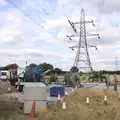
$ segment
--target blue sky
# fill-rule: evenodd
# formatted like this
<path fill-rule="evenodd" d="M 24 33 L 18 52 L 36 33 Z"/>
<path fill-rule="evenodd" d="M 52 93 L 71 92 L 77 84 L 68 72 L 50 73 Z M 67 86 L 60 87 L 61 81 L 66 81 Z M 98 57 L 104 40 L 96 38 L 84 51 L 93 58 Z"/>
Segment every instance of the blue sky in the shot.
<path fill-rule="evenodd" d="M 0 52 L 1 60 L 0 65 L 2 66 L 11 63 L 15 63 L 15 62 L 21 66 L 25 66 L 25 61 L 28 60 L 28 63 L 36 63 L 38 64 L 42 62 L 47 62 L 51 63 L 55 66 L 67 70 L 69 70 L 72 65 L 74 61 L 75 53 L 68 48 L 72 44 L 69 44 L 64 40 L 66 35 L 72 33 L 70 26 L 67 21 L 67 17 L 74 21 L 80 19 L 80 11 L 83 6 L 86 11 L 86 18 L 90 19 L 94 19 L 97 27 L 93 29 L 91 26 L 88 26 L 88 31 L 94 31 L 100 34 L 102 39 L 101 41 L 97 41 L 98 51 L 93 50 L 95 49 L 90 50 L 91 59 L 94 69 L 98 70 L 105 69 L 114 70 L 114 65 L 115 57 L 117 56 L 119 62 L 120 56 L 120 41 L 119 43 L 120 37 L 120 2 L 117 0 L 0 0 Z M 18 9 L 10 3 L 14 3 L 19 9 Z M 90 43 L 93 43 L 93 40 L 89 40 Z M 22 12 L 19 11 L 22 10 Z"/>

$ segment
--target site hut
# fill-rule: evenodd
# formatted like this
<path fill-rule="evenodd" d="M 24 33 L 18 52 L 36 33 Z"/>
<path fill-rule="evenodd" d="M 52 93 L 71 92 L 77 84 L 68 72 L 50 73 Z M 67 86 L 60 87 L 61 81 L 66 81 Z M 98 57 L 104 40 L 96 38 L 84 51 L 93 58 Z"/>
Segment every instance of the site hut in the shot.
<path fill-rule="evenodd" d="M 35 111 L 38 112 L 42 109 L 46 109 L 47 107 L 47 98 L 48 94 L 47 91 L 47 87 L 44 83 L 40 82 L 24 82 L 24 90 L 23 94 L 24 102 L 24 112 L 25 114 L 29 114 L 31 112 L 32 108 L 32 105 L 34 101 L 36 104 Z"/>
<path fill-rule="evenodd" d="M 59 84 L 52 83 L 52 84 L 48 86 L 47 93 L 48 91 L 49 95 L 47 99 L 47 107 L 49 107 L 53 105 L 56 105 L 58 101 L 58 97 L 59 95 L 61 99 L 65 94 L 65 87 L 63 85 Z"/>

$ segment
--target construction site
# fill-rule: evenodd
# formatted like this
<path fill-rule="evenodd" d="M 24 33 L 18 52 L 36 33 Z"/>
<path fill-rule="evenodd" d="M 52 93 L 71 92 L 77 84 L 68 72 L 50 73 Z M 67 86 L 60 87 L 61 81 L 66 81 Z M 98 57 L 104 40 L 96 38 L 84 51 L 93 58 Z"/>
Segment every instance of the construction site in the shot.
<path fill-rule="evenodd" d="M 2 13 L 3 7 L 6 11 L 6 8 L 10 7 L 9 9 L 17 10 L 21 15 L 25 19 L 22 19 L 26 24 L 20 26 L 27 28 L 27 31 L 22 30 L 24 36 L 20 35 L 19 37 L 21 37 L 19 43 L 14 43 L 14 40 L 9 42 L 6 39 L 6 43 L 0 43 L 4 47 L 11 46 L 16 50 L 7 52 L 5 53 L 10 55 L 7 55 L 7 61 L 4 53 L 0 52 L 1 58 L 3 58 L 0 69 L 0 120 L 69 120 L 115 120 L 119 120 L 120 116 L 120 80 L 119 59 L 119 55 L 117 50 L 113 52 L 109 51 L 107 52 L 107 47 L 111 50 L 108 46 L 107 41 L 111 47 L 115 43 L 110 43 L 106 40 L 111 37 L 105 39 L 104 34 L 106 34 L 102 27 L 100 26 L 98 22 L 102 19 L 96 14 L 94 14 L 98 9 L 93 8 L 86 3 L 76 0 L 75 3 L 67 0 L 64 1 L 60 0 L 43 1 L 44 5 L 41 1 L 37 0 L 24 3 L 23 0 L 18 3 L 14 0 L 4 0 L 0 2 L 0 12 Z M 55 20 L 52 24 L 48 18 L 49 14 L 52 16 L 55 14 L 54 19 L 58 14 L 64 18 L 62 22 L 63 38 L 62 35 L 58 35 L 63 40 L 59 42 L 51 41 L 45 42 L 45 39 L 56 39 L 54 35 L 58 34 L 57 31 L 61 31 L 53 24 L 57 24 Z M 99 46 L 103 46 L 104 50 L 102 50 L 101 56 L 97 58 L 100 54 L 92 51 L 99 51 Z M 42 15 L 38 17 L 42 20 L 38 23 L 36 15 Z M 47 21 L 47 18 L 49 24 L 42 25 L 43 21 Z M 9 15 L 9 20 L 13 20 L 15 18 Z M 51 23 L 52 31 L 47 31 L 50 26 Z M 100 41 L 104 41 L 107 43 L 100 45 Z M 25 36 L 29 34 L 28 41 L 22 40 L 28 38 Z M 115 37 L 119 34 L 115 31 L 113 30 L 113 36 L 115 32 L 116 32 Z M 33 49 L 29 49 L 29 47 L 33 48 L 34 44 L 37 47 Z M 46 15 L 44 20 L 42 21 L 44 13 Z M 34 28 L 32 22 L 38 26 Z M 109 3 L 104 0 L 104 5 Z M 68 9 L 67 4 L 69 4 L 71 9 Z M 98 24 L 101 29 L 96 29 Z M 118 42 L 117 44 L 115 50 L 119 47 Z M 48 47 L 48 51 L 45 51 L 47 48 L 42 49 L 47 46 Z M 64 27 L 67 23 L 68 28 Z M 76 12 L 75 7 L 71 8 L 72 6 L 76 6 Z M 94 12 L 89 15 L 87 14 L 91 12 Z M 19 57 L 23 55 L 23 59 Z M 48 54 L 48 58 L 44 56 Z M 74 17 L 74 20 L 72 16 L 73 13 Z M 94 23 L 98 20 L 97 24 Z M 52 8 L 52 11 L 51 15 L 50 13 Z M 59 11 L 56 15 L 56 11 Z M 71 14 L 67 14 L 71 11 Z M 88 18 L 94 18 L 96 19 L 90 19 Z M 17 18 L 15 21 L 19 21 Z M 110 60 L 107 63 L 106 60 Z M 50 55 L 47 53 L 51 52 Z M 94 15 L 94 17 L 89 16 Z M 43 59 L 39 57 L 40 55 Z M 85 7 L 89 7 L 89 9 Z M 32 21 L 29 23 L 28 21 Z M 100 24 L 104 24 L 104 22 Z M 112 20 L 112 24 L 114 23 Z M 39 29 L 37 28 L 39 25 Z M 103 14 L 102 12 L 99 13 Z M 31 30 L 32 32 L 28 31 Z M 48 36 L 45 38 L 43 37 Z"/>

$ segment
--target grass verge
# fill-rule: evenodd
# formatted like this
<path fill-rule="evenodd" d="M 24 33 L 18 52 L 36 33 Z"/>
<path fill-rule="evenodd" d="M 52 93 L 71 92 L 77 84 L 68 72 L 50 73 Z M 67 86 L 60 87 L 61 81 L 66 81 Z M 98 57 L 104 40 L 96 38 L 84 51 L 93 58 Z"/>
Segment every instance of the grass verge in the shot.
<path fill-rule="evenodd" d="M 67 104 L 67 109 L 65 110 L 60 109 L 62 108 L 53 107 L 50 109 L 40 111 L 38 118 L 38 120 L 119 120 L 120 114 L 120 101 L 118 99 L 118 94 L 114 93 L 116 92 L 106 91 L 101 92 L 97 91 L 88 89 L 83 89 L 76 91 L 77 92 L 71 94 L 69 97 L 65 98 L 65 100 Z M 86 103 L 86 97 L 89 96 L 90 100 L 90 104 L 88 106 Z M 107 105 L 105 104 L 104 103 L 104 96 L 106 95 L 108 99 L 108 101 Z"/>

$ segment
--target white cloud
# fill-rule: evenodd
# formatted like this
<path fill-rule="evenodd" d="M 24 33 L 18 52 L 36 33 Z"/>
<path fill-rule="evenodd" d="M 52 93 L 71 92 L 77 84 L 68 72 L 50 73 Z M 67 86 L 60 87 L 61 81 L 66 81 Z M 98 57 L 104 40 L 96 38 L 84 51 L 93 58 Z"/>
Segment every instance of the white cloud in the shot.
<path fill-rule="evenodd" d="M 0 4 L 6 5 L 7 4 L 6 0 L 0 0 Z"/>
<path fill-rule="evenodd" d="M 17 36 L 20 36 L 21 32 L 20 30 L 20 26 L 21 26 L 23 21 L 22 20 L 21 16 L 16 12 L 11 11 L 13 12 L 9 12 L 11 13 L 7 12 L 3 13 L 6 14 L 0 17 L 3 21 L 3 25 L 0 29 L 0 34 L 1 32 L 0 37 L 0 43 L 16 43 L 18 39 Z"/>
<path fill-rule="evenodd" d="M 113 70 L 113 61 L 108 65 L 106 63 L 106 57 L 108 61 L 112 59 L 113 60 L 115 55 L 119 56 L 119 44 L 118 46 L 120 35 L 119 30 L 120 32 L 119 21 L 120 19 L 119 14 L 117 11 L 110 14 L 105 12 L 114 9 L 119 9 L 120 3 L 118 0 L 81 0 L 59 0 L 55 4 L 53 9 L 51 3 L 47 2 L 44 6 L 40 6 L 46 1 L 38 1 L 39 5 L 35 7 L 33 0 L 28 1 L 22 6 L 19 5 L 19 7 L 24 8 L 25 11 L 29 13 L 32 11 L 30 15 L 46 28 L 42 28 L 34 23 L 35 22 L 26 17 L 16 9 L 12 9 L 12 11 L 8 11 L 4 16 L 3 13 L 1 18 L 5 23 L 0 29 L 0 44 L 5 45 L 7 44 L 10 48 L 4 49 L 0 49 L 0 55 L 2 55 L 4 60 L 2 64 L 6 64 L 14 61 L 22 65 L 27 58 L 32 62 L 40 63 L 42 61 L 47 61 L 52 63 L 56 66 L 66 69 L 70 69 L 73 64 L 75 53 L 70 52 L 67 47 L 69 46 L 67 42 L 64 41 L 65 35 L 74 33 L 68 22 L 67 17 L 73 21 L 80 19 L 80 9 L 84 6 L 87 13 L 87 19 L 95 19 L 96 24 L 96 28 L 91 28 L 91 26 L 87 26 L 89 32 L 99 32 L 102 40 L 97 43 L 101 43 L 99 46 L 100 48 L 97 54 L 94 50 L 90 50 L 93 65 L 97 69 L 101 69 L 103 68 L 107 70 L 108 66 Z M 47 13 L 52 12 L 46 17 L 44 12 L 40 14 L 35 13 L 34 9 L 40 10 L 43 8 L 47 9 Z M 41 21 L 41 16 L 46 19 Z M 12 44 L 15 47 L 11 49 Z M 4 3 L 4 0 L 0 1 L 0 2 Z M 91 40 L 88 42 L 92 43 Z M 51 10 L 55 9 L 55 11 Z"/>
<path fill-rule="evenodd" d="M 60 18 L 51 20 L 48 20 L 46 23 L 46 27 L 49 28 L 53 29 L 58 28 L 56 29 L 60 28 L 58 29 L 63 28 L 64 28 L 68 27 L 67 22 L 65 17 Z"/>
<path fill-rule="evenodd" d="M 109 10 L 120 9 L 120 4 L 119 0 L 75 0 L 77 1 L 69 0 L 64 0 L 64 2 L 61 0 L 58 1 L 62 1 L 58 3 L 63 4 L 66 6 L 69 4 L 72 4 L 74 6 L 85 6 L 87 4 L 91 5 L 98 8 L 104 12 L 105 12 Z"/>

